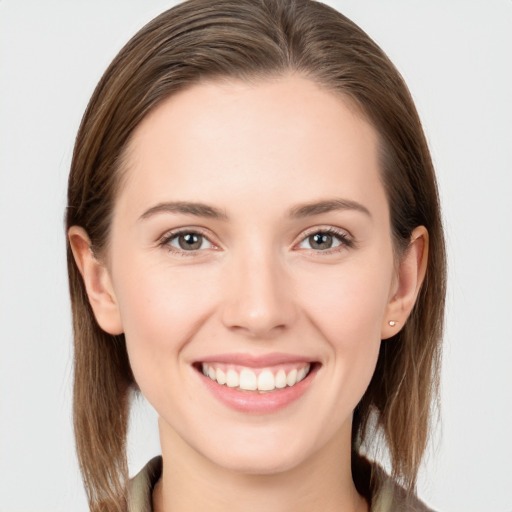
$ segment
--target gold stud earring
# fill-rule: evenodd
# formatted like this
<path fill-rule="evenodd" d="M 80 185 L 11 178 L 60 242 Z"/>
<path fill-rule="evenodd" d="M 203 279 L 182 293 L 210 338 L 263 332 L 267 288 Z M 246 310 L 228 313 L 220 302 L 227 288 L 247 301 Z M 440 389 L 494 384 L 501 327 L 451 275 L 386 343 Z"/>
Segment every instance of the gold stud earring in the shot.
<path fill-rule="evenodd" d="M 392 327 L 394 327 L 397 323 L 397 321 L 391 320 L 387 323 Z"/>

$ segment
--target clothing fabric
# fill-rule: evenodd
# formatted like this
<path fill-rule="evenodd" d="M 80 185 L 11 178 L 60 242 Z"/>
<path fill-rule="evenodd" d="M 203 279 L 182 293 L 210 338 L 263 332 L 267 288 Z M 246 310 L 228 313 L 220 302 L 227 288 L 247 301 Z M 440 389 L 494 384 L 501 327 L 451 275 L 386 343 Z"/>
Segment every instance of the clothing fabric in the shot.
<path fill-rule="evenodd" d="M 401 487 L 394 482 L 379 466 L 370 463 L 365 459 L 361 459 L 362 463 L 357 477 L 366 479 L 359 482 L 358 491 L 365 496 L 370 505 L 370 512 L 434 512 L 429 508 L 415 496 L 411 496 Z M 147 465 L 129 482 L 128 493 L 128 512 L 153 512 L 152 503 L 152 496 L 153 490 L 162 473 L 162 457 L 158 456 L 149 461 Z"/>

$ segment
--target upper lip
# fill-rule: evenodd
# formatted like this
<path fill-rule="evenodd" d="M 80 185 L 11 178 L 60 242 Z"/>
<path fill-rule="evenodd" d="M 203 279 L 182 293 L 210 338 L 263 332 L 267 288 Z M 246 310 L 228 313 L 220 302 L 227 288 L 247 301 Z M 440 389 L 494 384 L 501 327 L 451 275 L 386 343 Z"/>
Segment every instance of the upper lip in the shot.
<path fill-rule="evenodd" d="M 313 362 L 312 359 L 305 356 L 285 353 L 273 353 L 261 355 L 254 355 L 246 353 L 228 353 L 224 354 L 219 354 L 208 356 L 197 361 L 197 363 L 220 363 L 237 365 L 256 368 L 275 366 L 280 364 L 295 363 L 309 363 Z"/>

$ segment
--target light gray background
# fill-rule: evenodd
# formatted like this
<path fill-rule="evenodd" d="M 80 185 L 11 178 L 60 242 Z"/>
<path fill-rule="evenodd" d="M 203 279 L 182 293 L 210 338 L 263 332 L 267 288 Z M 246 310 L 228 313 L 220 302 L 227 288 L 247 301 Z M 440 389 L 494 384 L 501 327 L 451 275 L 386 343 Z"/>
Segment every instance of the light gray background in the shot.
<path fill-rule="evenodd" d="M 419 495 L 434 508 L 446 512 L 504 512 L 512 510 L 512 337 L 511 330 L 512 298 L 512 2 L 508 0 L 423 0 L 342 0 L 328 2 L 357 22 L 384 48 L 406 78 L 422 116 L 438 173 L 446 224 L 450 266 L 448 312 L 442 386 L 442 423 L 420 476 Z M 70 318 L 65 267 L 63 218 L 66 183 L 74 139 L 82 113 L 100 75 L 118 50 L 147 21 L 174 3 L 169 1 L 101 0 L 0 0 L 0 512 L 87 511 L 74 453 L 70 406 L 72 360 Z M 134 410 L 129 453 L 132 472 L 136 471 L 159 450 L 153 412 L 142 401 Z"/>

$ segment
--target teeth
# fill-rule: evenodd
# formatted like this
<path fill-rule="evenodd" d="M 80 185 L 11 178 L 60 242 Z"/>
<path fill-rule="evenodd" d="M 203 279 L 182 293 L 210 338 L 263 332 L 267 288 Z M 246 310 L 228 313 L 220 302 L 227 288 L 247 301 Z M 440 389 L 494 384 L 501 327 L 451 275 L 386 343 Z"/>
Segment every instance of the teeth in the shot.
<path fill-rule="evenodd" d="M 288 373 L 286 380 L 288 386 L 292 386 L 297 383 L 296 377 L 297 379 L 297 371 L 298 370 L 294 369 L 292 371 Z"/>
<path fill-rule="evenodd" d="M 286 374 L 283 369 L 279 370 L 275 377 L 275 387 L 280 389 L 286 387 L 287 383 L 286 378 Z"/>
<path fill-rule="evenodd" d="M 263 391 L 270 391 L 275 389 L 275 380 L 274 376 L 270 370 L 264 370 L 258 375 L 257 386 L 258 390 Z"/>
<path fill-rule="evenodd" d="M 226 380 L 226 375 L 221 369 L 217 369 L 216 374 L 216 379 L 219 384 L 223 385 L 226 383 L 227 379 Z"/>
<path fill-rule="evenodd" d="M 257 380 L 256 376 L 254 372 L 248 369 L 243 369 L 240 373 L 240 381 L 239 385 L 240 389 L 247 390 L 257 390 Z"/>
<path fill-rule="evenodd" d="M 239 377 L 238 373 L 234 370 L 230 368 L 227 372 L 226 377 L 226 382 L 227 386 L 233 388 L 237 388 L 239 385 Z"/>
<path fill-rule="evenodd" d="M 310 370 L 310 365 L 308 364 L 299 369 L 295 368 L 286 373 L 284 369 L 279 369 L 275 375 L 270 369 L 266 368 L 261 371 L 258 375 L 252 370 L 248 368 L 244 368 L 239 372 L 232 368 L 227 369 L 226 371 L 205 363 L 201 366 L 203 374 L 221 385 L 226 385 L 231 388 L 237 388 L 241 390 L 252 391 L 272 391 L 276 389 L 282 389 L 287 386 L 291 387 L 304 379 Z"/>

